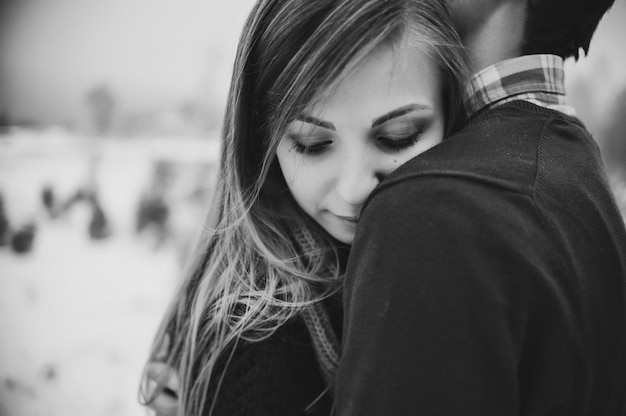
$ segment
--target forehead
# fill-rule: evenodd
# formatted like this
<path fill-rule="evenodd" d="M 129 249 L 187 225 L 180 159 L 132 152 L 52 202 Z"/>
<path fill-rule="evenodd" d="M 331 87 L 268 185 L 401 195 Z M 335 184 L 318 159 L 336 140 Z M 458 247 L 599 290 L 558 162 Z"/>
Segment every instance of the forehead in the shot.
<path fill-rule="evenodd" d="M 440 99 L 440 78 L 435 64 L 426 46 L 408 43 L 395 46 L 384 45 L 376 49 L 366 57 L 351 71 L 344 76 L 313 105 L 307 108 L 307 113 L 312 116 L 330 121 L 336 124 L 360 122 L 367 123 L 384 113 L 408 104 L 424 104 L 434 107 Z"/>

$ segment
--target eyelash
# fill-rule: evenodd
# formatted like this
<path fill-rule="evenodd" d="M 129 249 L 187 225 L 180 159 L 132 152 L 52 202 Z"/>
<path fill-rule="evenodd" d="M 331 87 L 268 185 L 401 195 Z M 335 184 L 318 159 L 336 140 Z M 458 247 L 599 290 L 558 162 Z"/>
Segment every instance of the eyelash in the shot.
<path fill-rule="evenodd" d="M 304 145 L 300 143 L 296 140 L 294 140 L 293 149 L 298 153 L 311 156 L 316 156 L 324 152 L 326 148 L 332 141 L 327 141 L 308 146 Z"/>
<path fill-rule="evenodd" d="M 421 139 L 420 132 L 400 139 L 390 139 L 386 137 L 378 137 L 377 139 L 383 146 L 392 151 L 400 151 L 410 147 L 417 143 Z M 326 141 L 307 146 L 300 143 L 294 139 L 293 149 L 298 153 L 310 156 L 316 156 L 322 154 L 333 141 Z"/>
<path fill-rule="evenodd" d="M 390 150 L 399 151 L 410 147 L 417 143 L 421 138 L 420 132 L 416 132 L 416 133 L 406 137 L 399 139 L 390 139 L 386 137 L 378 137 L 377 140 L 382 143 Z"/>

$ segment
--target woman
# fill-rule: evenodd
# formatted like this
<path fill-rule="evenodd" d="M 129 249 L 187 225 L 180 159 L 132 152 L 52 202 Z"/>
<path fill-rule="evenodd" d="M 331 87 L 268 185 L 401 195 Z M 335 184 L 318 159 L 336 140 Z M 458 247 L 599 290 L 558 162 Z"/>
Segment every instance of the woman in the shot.
<path fill-rule="evenodd" d="M 453 128 L 459 112 L 465 60 L 441 0 L 260 0 L 251 12 L 240 40 L 225 117 L 220 177 L 216 196 L 190 271 L 179 289 L 157 335 L 144 381 L 145 402 L 159 411 L 190 415 L 270 415 L 329 414 L 333 402 L 329 389 L 339 353 L 341 307 L 338 302 L 342 268 L 358 221 L 359 211 L 372 189 L 399 165 L 440 142 Z M 157 383 L 161 388 L 150 389 L 148 383 Z"/>

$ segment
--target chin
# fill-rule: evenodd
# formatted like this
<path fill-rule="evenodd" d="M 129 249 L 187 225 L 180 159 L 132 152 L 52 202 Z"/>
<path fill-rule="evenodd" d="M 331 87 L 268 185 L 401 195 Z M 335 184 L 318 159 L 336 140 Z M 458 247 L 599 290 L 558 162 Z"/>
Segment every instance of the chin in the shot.
<path fill-rule="evenodd" d="M 352 245 L 354 238 L 355 238 L 356 230 L 354 226 L 348 227 L 342 225 L 344 224 L 338 224 L 334 221 L 317 221 L 318 223 L 326 233 L 328 235 L 334 240 L 341 245 Z"/>
<path fill-rule="evenodd" d="M 354 238 L 354 233 L 329 233 L 333 239 L 337 240 L 340 243 L 347 245 L 352 245 Z"/>

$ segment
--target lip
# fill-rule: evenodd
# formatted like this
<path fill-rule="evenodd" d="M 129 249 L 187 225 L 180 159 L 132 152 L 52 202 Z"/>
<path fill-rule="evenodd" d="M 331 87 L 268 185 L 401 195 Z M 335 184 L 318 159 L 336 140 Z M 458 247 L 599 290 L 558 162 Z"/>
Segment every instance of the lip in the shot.
<path fill-rule="evenodd" d="M 359 217 L 355 216 L 345 216 L 334 214 L 336 217 L 342 220 L 353 224 L 357 224 L 359 220 Z"/>

